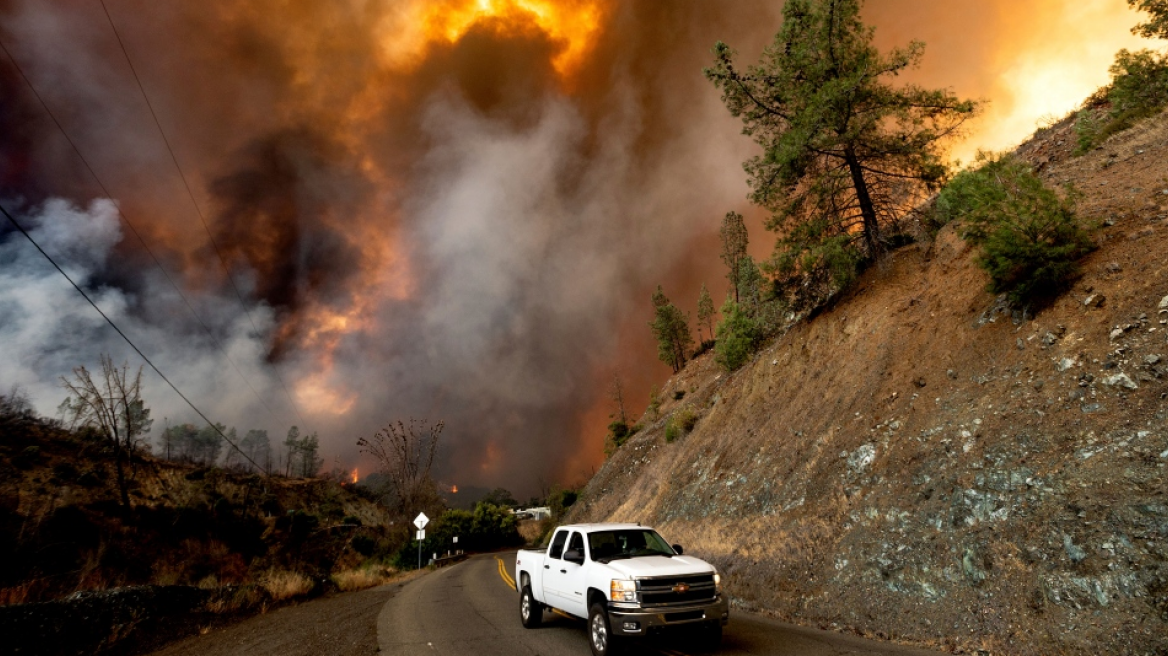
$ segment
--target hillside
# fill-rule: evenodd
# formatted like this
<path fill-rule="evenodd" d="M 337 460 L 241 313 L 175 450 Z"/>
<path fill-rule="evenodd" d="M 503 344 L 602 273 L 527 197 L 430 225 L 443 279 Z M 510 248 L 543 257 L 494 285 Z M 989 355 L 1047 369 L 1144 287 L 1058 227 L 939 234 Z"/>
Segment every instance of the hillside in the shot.
<path fill-rule="evenodd" d="M 143 452 L 136 455 L 129 483 L 130 509 L 120 506 L 112 456 L 90 438 L 0 402 L 0 580 L 0 628 L 8 653 L 59 653 L 134 652 L 176 636 L 194 632 L 297 598 L 384 582 L 387 571 L 382 565 L 410 536 L 400 522 L 394 528 L 387 512 L 357 487 L 323 479 L 289 479 L 160 460 Z"/>
<path fill-rule="evenodd" d="M 744 368 L 727 375 L 705 354 L 664 385 L 659 415 L 641 417 L 643 429 L 617 450 L 589 484 L 570 521 L 643 521 L 721 568 L 737 607 L 760 610 L 793 622 L 968 653 L 1017 654 L 1168 653 L 1168 256 L 1168 115 L 1160 115 L 1118 135 L 1083 157 L 1071 157 L 1076 138 L 1070 120 L 1040 131 L 1017 151 L 1052 185 L 1070 182 L 1083 192 L 1078 214 L 1099 223 L 1097 243 L 1073 289 L 1032 319 L 1010 314 L 985 290 L 987 278 L 953 224 L 928 243 L 911 244 L 867 272 L 846 296 L 768 345 Z M 687 408 L 699 416 L 692 432 L 667 443 L 664 428 L 670 415 Z"/>

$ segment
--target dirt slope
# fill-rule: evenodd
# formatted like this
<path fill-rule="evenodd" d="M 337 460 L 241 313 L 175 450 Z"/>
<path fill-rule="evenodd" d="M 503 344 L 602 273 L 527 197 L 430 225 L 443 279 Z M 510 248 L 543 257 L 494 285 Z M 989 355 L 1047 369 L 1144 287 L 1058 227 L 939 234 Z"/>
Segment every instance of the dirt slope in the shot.
<path fill-rule="evenodd" d="M 648 522 L 728 574 L 729 590 L 741 607 L 767 610 L 782 619 L 959 651 L 1016 654 L 1168 653 L 1168 336 L 1168 116 L 1162 115 L 1112 139 L 1085 157 L 1071 158 L 1075 135 L 1068 121 L 1039 133 L 1019 150 L 1051 184 L 1072 182 L 1084 193 L 1079 214 L 1099 223 L 1099 249 L 1085 260 L 1083 277 L 1068 294 L 1030 321 L 998 309 L 972 251 L 949 225 L 933 243 L 905 247 L 872 271 L 836 306 L 770 344 L 747 367 L 727 376 L 705 355 L 667 383 L 659 417 L 642 417 L 645 428 L 617 452 L 592 480 L 569 520 Z M 670 444 L 663 438 L 666 418 L 686 405 L 701 416 L 693 432 Z"/>

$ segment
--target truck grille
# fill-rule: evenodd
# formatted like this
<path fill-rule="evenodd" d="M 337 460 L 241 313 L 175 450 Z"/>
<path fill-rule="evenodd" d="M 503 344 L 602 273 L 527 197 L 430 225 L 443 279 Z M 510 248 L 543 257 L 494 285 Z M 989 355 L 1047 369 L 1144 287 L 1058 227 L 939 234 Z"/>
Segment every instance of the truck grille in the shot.
<path fill-rule="evenodd" d="M 713 600 L 717 594 L 712 574 L 702 574 L 644 579 L 639 579 L 637 583 L 639 600 L 643 607 L 672 606 Z"/>

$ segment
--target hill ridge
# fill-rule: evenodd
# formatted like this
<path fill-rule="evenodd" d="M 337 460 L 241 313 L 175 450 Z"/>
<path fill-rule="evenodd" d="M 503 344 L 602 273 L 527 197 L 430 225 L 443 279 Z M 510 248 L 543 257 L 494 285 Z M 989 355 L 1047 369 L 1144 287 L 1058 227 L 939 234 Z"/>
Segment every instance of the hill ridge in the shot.
<path fill-rule="evenodd" d="M 743 369 L 727 374 L 704 354 L 664 385 L 659 415 L 641 417 L 643 429 L 617 450 L 592 479 L 570 521 L 642 521 L 721 568 L 738 607 L 762 610 L 782 619 L 927 646 L 1004 654 L 1164 652 L 1168 647 L 1168 507 L 1164 473 L 1168 455 L 1168 228 L 1168 116 L 1161 114 L 1117 135 L 1087 155 L 1075 159 L 1073 118 L 1042 130 L 1016 150 L 1051 185 L 1071 182 L 1083 192 L 1078 214 L 1098 224 L 1098 250 L 1087 257 L 1076 286 L 1031 321 L 1012 314 L 985 291 L 986 277 L 952 224 L 932 241 L 898 249 L 830 307 L 768 344 Z M 684 408 L 698 416 L 693 432 L 670 443 L 664 438 L 667 419 Z"/>

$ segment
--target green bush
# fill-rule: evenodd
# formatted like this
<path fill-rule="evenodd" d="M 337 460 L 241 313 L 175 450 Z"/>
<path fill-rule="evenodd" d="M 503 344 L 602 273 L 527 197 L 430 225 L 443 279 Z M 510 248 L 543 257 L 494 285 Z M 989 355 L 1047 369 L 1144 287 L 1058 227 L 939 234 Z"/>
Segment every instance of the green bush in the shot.
<path fill-rule="evenodd" d="M 1086 108 L 1080 112 L 1075 126 L 1078 142 L 1076 154 L 1082 155 L 1105 141 L 1111 136 L 1130 127 L 1138 120 L 1158 113 L 1168 105 L 1168 56 L 1149 50 L 1132 52 L 1125 49 L 1117 53 L 1115 62 L 1111 67 L 1112 83 L 1102 92 L 1106 102 L 1110 103 L 1110 109 L 1103 115 Z"/>
<path fill-rule="evenodd" d="M 670 418 L 665 427 L 665 438 L 668 443 L 671 443 L 679 437 L 692 431 L 696 424 L 699 418 L 691 407 L 685 406 L 674 413 Z"/>
<path fill-rule="evenodd" d="M 1043 183 L 1025 163 L 1010 156 L 996 157 L 979 154 L 980 168 L 960 173 L 940 194 L 937 200 L 937 212 L 943 221 L 962 220 L 962 237 L 984 250 L 977 263 L 990 274 L 989 291 L 996 294 L 1004 293 L 1012 304 L 1021 307 L 1056 295 L 1078 271 L 1078 260 L 1094 248 L 1089 235 L 1076 221 L 1074 214 L 1075 191 L 1069 186 L 1062 197 Z"/>
<path fill-rule="evenodd" d="M 716 329 L 715 361 L 728 371 L 732 371 L 742 366 L 754 352 L 760 339 L 760 331 L 756 322 L 744 312 L 738 304 L 728 298 L 722 309 L 722 319 Z"/>

